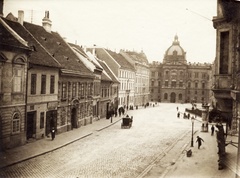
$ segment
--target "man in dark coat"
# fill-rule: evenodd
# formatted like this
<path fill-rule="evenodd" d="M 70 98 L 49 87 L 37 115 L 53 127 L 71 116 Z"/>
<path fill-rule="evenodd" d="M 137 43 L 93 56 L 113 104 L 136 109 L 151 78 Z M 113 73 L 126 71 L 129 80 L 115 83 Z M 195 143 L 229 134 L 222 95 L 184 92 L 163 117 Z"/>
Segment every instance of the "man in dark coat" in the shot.
<path fill-rule="evenodd" d="M 55 137 L 55 129 L 56 128 L 52 127 L 51 132 L 51 137 L 53 141 Z"/>
<path fill-rule="evenodd" d="M 196 142 L 198 142 L 198 148 L 199 150 L 201 145 L 203 144 L 201 143 L 205 141 L 201 138 L 202 137 L 197 136 L 197 138 Z"/>

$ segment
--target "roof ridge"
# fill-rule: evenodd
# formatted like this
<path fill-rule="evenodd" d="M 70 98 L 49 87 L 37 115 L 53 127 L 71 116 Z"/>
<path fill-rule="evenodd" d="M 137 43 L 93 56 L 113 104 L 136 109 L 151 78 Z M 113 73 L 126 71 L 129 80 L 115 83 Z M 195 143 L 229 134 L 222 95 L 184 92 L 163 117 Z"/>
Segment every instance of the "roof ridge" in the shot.
<path fill-rule="evenodd" d="M 31 35 L 33 34 L 26 28 L 25 27 L 23 24 L 24 29 L 28 32 L 35 41 L 41 46 L 52 59 L 60 66 L 61 66 L 61 65 L 58 60 L 54 58 L 44 46 L 33 36 L 35 35 Z M 30 23 L 28 24 L 34 25 L 36 24 L 32 24 Z"/>
<path fill-rule="evenodd" d="M 12 29 L 1 17 L 0 20 L 3 25 L 16 39 L 22 44 L 27 47 L 29 47 L 28 42 L 25 40 Z"/>

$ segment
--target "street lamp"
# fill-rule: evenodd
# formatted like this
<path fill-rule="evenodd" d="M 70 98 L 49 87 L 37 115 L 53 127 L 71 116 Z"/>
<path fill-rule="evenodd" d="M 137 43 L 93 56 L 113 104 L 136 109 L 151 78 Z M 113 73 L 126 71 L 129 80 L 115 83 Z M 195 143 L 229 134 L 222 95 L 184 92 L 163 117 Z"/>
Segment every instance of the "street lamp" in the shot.
<path fill-rule="evenodd" d="M 194 125 L 194 121 L 195 119 L 192 115 L 191 119 L 192 125 L 192 132 L 191 143 L 191 147 L 193 147 L 193 134 L 194 130 L 193 132 Z"/>

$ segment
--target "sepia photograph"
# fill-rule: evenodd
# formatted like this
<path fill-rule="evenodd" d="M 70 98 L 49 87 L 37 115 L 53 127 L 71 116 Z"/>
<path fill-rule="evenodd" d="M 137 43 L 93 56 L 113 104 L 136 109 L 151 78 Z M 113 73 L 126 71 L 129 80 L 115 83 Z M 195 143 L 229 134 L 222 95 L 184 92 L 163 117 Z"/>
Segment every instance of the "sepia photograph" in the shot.
<path fill-rule="evenodd" d="M 240 178 L 240 7 L 240 0 L 73 0 L 0 0 L 0 178 L 175 178 Z"/>

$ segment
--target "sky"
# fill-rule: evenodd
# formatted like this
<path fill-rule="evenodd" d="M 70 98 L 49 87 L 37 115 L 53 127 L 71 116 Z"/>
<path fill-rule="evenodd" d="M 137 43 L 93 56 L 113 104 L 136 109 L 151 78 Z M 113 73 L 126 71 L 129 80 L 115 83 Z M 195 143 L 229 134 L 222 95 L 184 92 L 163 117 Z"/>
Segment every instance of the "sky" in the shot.
<path fill-rule="evenodd" d="M 57 32 L 69 42 L 76 43 L 81 46 L 90 46 L 95 45 L 109 49 L 117 52 L 121 49 L 139 52 L 143 51 L 146 55 L 149 62 L 155 61 L 162 62 L 165 52 L 172 44 L 175 35 L 177 35 L 181 46 L 186 53 L 187 62 L 212 63 L 215 57 L 216 45 L 216 31 L 213 27 L 212 18 L 217 15 L 217 0 L 124 0 L 4 0 L 4 5 L 3 10 L 4 16 L 11 12 L 14 16 L 18 17 L 18 10 L 24 10 L 24 20 L 38 25 L 42 25 L 42 20 L 45 15 L 45 11 L 49 11 L 50 19 L 52 22 L 52 31 Z"/>

